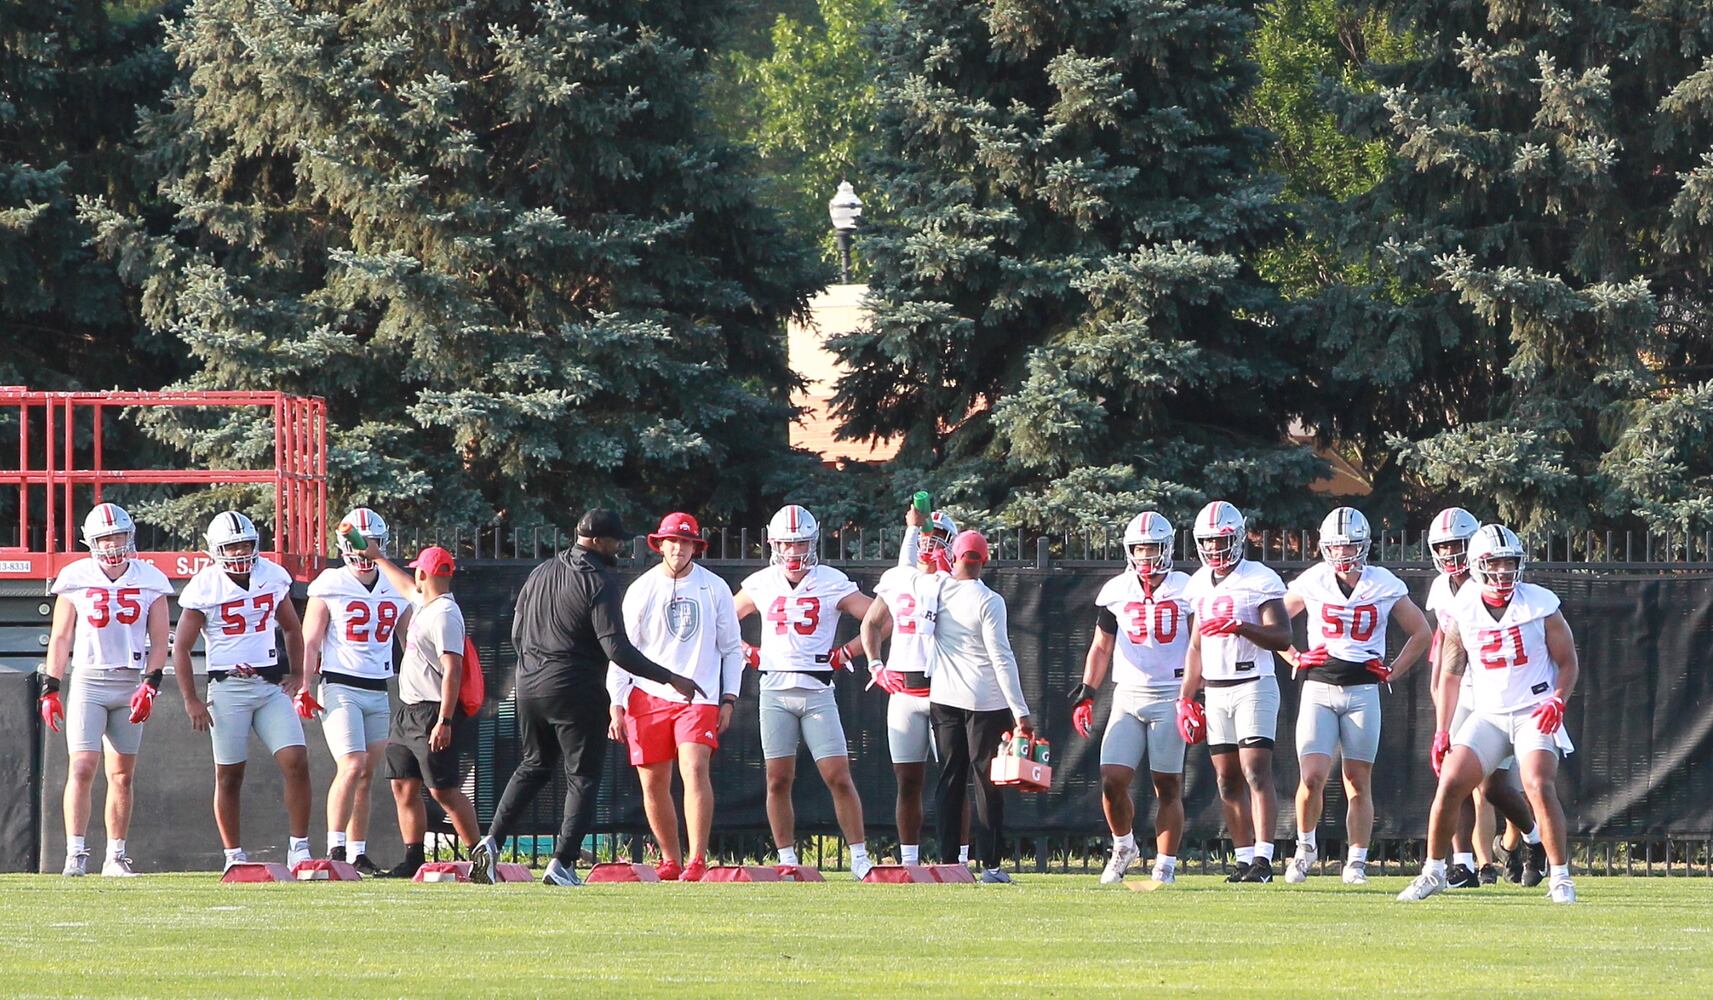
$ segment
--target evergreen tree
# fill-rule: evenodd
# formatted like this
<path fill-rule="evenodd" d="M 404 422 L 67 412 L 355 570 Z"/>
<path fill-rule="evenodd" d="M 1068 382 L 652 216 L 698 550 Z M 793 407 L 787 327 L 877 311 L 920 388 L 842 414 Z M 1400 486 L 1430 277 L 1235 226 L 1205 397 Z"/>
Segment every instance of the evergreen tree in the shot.
<path fill-rule="evenodd" d="M 1328 217 L 1328 230 L 1350 260 L 1382 278 L 1329 292 L 1317 323 L 1324 355 L 1341 358 L 1329 385 L 1349 391 L 1354 405 L 1328 423 L 1334 434 L 1386 442 L 1404 458 L 1424 508 L 1452 499 L 1524 529 L 1600 526 L 1707 526 L 1712 446 L 1706 434 L 1713 348 L 1705 323 L 1713 197 L 1708 156 L 1713 140 L 1713 7 L 1671 0 L 1499 2 L 1402 0 L 1380 5 L 1396 31 L 1414 36 L 1413 56 L 1372 69 L 1383 89 L 1351 100 L 1344 120 L 1354 135 L 1385 140 L 1397 164 L 1383 182 Z"/>
<path fill-rule="evenodd" d="M 743 151 L 709 139 L 698 97 L 707 72 L 705 49 L 725 10 L 713 3 L 532 0 L 352 0 L 306 3 L 199 0 L 167 36 L 185 78 L 140 132 L 177 219 L 163 235 L 112 209 L 90 210 L 103 246 L 142 289 L 149 324 L 177 334 L 200 364 L 188 387 L 262 388 L 321 394 L 330 400 L 334 504 L 369 503 L 398 520 L 545 520 L 569 527 L 583 506 L 599 503 L 637 514 L 673 505 L 717 515 L 750 506 L 784 443 L 786 371 L 782 323 L 803 308 L 814 279 L 802 251 L 754 201 Z M 253 460 L 272 446 L 263 426 L 174 419 L 153 424 L 156 433 L 209 464 Z M 225 497 L 215 491 L 161 511 L 187 525 Z"/>
<path fill-rule="evenodd" d="M 157 100 L 170 79 L 171 65 L 160 49 L 159 19 L 124 11 L 114 17 L 99 0 L 36 0 L 0 5 L 0 383 L 52 389 L 148 388 L 169 380 L 177 369 L 167 340 L 139 329 L 134 308 L 113 270 L 84 246 L 90 232 L 76 217 L 76 198 L 99 195 L 136 212 L 147 186 L 142 166 L 123 146 L 136 125 L 136 106 Z"/>
<path fill-rule="evenodd" d="M 864 173 L 882 181 L 891 213 L 864 238 L 874 315 L 871 328 L 834 344 L 853 371 L 841 382 L 837 403 L 849 437 L 904 436 L 899 479 L 930 481 L 947 500 L 1031 528 L 1118 524 L 1145 505 L 1184 515 L 1209 496 L 1227 497 L 1264 518 L 1298 518 L 1314 503 L 1304 489 L 1323 465 L 1285 435 L 1305 406 L 1294 327 L 1274 288 L 1255 273 L 1256 255 L 1288 233 L 1275 178 L 1261 168 L 1267 136 L 1235 120 L 1257 77 L 1247 46 L 1255 23 L 1246 6 L 1191 0 L 1111 0 L 1073 5 L 1021 1 L 907 0 L 881 32 L 880 125 L 883 152 Z"/>

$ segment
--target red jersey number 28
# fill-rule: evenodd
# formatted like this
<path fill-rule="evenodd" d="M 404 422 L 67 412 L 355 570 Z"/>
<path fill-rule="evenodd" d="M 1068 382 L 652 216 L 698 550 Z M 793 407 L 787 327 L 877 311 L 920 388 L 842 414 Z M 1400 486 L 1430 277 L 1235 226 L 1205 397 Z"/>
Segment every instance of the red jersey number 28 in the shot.
<path fill-rule="evenodd" d="M 799 635 L 813 635 L 819 626 L 820 602 L 819 597 L 803 597 L 789 598 L 781 596 L 774 601 L 767 614 L 767 621 L 773 624 L 775 634 L 786 634 L 789 628 L 794 628 Z M 788 608 L 788 599 L 791 604 Z"/>

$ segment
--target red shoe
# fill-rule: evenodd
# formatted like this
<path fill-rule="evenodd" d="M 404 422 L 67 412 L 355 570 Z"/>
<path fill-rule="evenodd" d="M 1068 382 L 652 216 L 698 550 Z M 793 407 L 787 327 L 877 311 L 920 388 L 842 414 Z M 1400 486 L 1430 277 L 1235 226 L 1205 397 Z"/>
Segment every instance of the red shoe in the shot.
<path fill-rule="evenodd" d="M 696 856 L 683 871 L 679 880 L 687 882 L 698 882 L 702 880 L 708 869 L 705 859 L 701 856 Z"/>
<path fill-rule="evenodd" d="M 656 873 L 661 881 L 672 881 L 679 880 L 684 870 L 679 863 L 664 858 L 656 867 Z"/>

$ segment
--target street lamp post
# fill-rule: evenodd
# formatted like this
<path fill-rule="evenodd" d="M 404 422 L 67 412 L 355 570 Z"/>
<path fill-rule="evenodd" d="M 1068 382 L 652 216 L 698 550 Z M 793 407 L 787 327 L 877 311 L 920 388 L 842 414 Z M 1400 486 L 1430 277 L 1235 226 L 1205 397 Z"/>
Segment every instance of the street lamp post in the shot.
<path fill-rule="evenodd" d="M 840 256 L 840 267 L 841 283 L 849 284 L 851 280 L 851 236 L 861 223 L 863 204 L 848 181 L 841 181 L 835 195 L 828 203 L 829 214 Z"/>

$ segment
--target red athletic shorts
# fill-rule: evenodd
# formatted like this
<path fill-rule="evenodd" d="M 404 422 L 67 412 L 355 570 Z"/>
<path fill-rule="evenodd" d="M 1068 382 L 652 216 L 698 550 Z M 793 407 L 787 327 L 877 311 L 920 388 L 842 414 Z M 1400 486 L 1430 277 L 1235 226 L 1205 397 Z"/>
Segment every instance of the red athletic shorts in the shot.
<path fill-rule="evenodd" d="M 690 743 L 705 745 L 716 750 L 718 746 L 718 706 L 710 704 L 692 704 L 655 697 L 639 689 L 632 689 L 626 710 L 625 723 L 630 763 L 634 766 L 651 765 L 675 759 L 679 744 Z"/>

